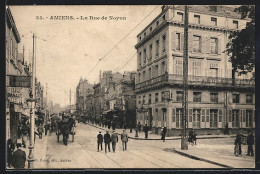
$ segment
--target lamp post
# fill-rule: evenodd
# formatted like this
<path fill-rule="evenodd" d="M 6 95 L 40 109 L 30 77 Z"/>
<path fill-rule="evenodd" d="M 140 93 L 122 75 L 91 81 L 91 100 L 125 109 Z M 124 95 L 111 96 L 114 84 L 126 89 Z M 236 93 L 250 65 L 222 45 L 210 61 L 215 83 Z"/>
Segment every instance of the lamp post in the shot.
<path fill-rule="evenodd" d="M 27 100 L 28 103 L 30 103 L 30 144 L 28 148 L 29 148 L 28 164 L 28 168 L 34 168 L 34 135 L 35 117 L 35 82 L 35 69 L 36 71 L 35 64 L 35 59 L 36 61 L 35 52 L 35 37 L 33 33 L 33 51 L 32 68 L 32 74 L 31 91 L 30 98 L 28 99 Z"/>

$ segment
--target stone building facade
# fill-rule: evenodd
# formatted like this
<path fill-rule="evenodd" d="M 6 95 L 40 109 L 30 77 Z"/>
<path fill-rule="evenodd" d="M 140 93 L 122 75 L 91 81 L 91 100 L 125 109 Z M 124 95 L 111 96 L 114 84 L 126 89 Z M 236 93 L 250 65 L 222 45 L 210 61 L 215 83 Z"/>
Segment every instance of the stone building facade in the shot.
<path fill-rule="evenodd" d="M 235 84 L 232 83 L 232 65 L 226 52 L 225 52 L 229 34 L 234 31 L 240 30 L 245 27 L 248 20 L 241 20 L 239 14 L 235 13 L 233 8 L 225 6 L 195 6 L 189 6 L 188 63 L 188 109 L 187 122 L 188 129 L 196 129 L 198 134 L 218 134 L 222 132 L 226 124 L 234 131 L 241 129 L 251 129 L 255 127 L 255 95 L 254 91 L 255 87 L 255 82 L 251 80 L 252 74 L 243 75 L 235 77 Z M 137 36 L 137 43 L 135 47 L 137 51 L 137 72 L 135 86 L 137 113 L 137 121 L 142 125 L 147 124 L 154 133 L 160 133 L 161 127 L 167 127 L 167 131 L 168 135 L 180 135 L 182 127 L 182 108 L 183 54 L 184 32 L 184 6 L 163 6 L 160 14 L 146 27 Z M 170 92 L 170 100 L 165 100 L 164 92 Z"/>

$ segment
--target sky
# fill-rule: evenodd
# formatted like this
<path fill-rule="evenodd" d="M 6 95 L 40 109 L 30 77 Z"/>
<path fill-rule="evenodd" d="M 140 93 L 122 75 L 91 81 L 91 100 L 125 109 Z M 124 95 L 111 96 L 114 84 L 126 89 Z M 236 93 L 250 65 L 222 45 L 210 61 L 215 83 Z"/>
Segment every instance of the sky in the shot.
<path fill-rule="evenodd" d="M 24 46 L 25 52 L 25 61 L 31 62 L 30 58 L 32 54 L 33 46 L 32 36 L 34 32 L 36 36 L 36 76 L 46 91 L 46 82 L 48 86 L 48 99 L 63 106 L 69 105 L 69 91 L 72 90 L 72 104 L 75 103 L 75 95 L 76 87 L 81 77 L 87 79 L 91 84 L 98 83 L 99 73 L 100 71 L 110 70 L 114 71 L 119 67 L 125 64 L 118 72 L 131 71 L 136 71 L 137 64 L 136 51 L 134 47 L 137 42 L 137 36 L 161 11 L 161 6 L 141 5 L 135 6 L 131 5 L 106 6 L 102 5 L 58 6 L 41 6 L 36 5 L 32 6 L 10 6 L 11 11 L 17 28 L 21 38 L 19 46 L 19 51 L 21 54 Z M 74 20 L 52 20 L 50 16 L 73 16 Z M 108 16 L 121 17 L 126 20 L 110 20 Z M 97 17 L 101 17 L 97 20 L 90 20 L 90 16 Z M 80 20 L 81 16 L 89 18 L 87 20 Z M 95 66 L 100 59 L 102 60 L 95 68 Z M 103 16 L 108 18 L 107 20 L 102 20 Z"/>

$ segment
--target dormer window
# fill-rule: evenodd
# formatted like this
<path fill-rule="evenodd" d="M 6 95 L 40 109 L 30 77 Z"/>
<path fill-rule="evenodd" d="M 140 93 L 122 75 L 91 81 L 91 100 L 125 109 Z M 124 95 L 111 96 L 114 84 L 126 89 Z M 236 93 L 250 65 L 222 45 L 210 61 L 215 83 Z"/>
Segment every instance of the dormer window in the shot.
<path fill-rule="evenodd" d="M 152 27 L 150 27 L 150 32 L 152 32 Z"/>
<path fill-rule="evenodd" d="M 146 37 L 146 32 L 144 32 L 144 37 Z"/>
<path fill-rule="evenodd" d="M 159 24 L 159 21 L 156 21 L 156 26 L 160 25 Z"/>
<path fill-rule="evenodd" d="M 211 17 L 211 20 L 212 26 L 217 26 L 217 18 Z"/>
<path fill-rule="evenodd" d="M 200 24 L 200 15 L 194 15 L 194 20 L 196 24 Z"/>
<path fill-rule="evenodd" d="M 238 21 L 234 20 L 233 21 L 233 25 L 235 29 L 238 29 Z"/>
<path fill-rule="evenodd" d="M 177 12 L 176 20 L 177 19 L 179 21 L 183 21 L 183 13 L 179 12 Z"/>
<path fill-rule="evenodd" d="M 165 19 L 165 13 L 162 18 L 164 21 Z"/>

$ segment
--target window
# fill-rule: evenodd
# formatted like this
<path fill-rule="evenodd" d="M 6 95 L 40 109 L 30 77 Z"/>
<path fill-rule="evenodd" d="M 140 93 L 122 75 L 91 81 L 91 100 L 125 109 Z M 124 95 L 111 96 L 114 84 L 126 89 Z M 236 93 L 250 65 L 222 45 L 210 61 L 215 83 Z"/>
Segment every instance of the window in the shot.
<path fill-rule="evenodd" d="M 201 76 L 201 75 L 202 65 L 201 67 L 202 62 L 200 61 L 193 61 L 192 64 L 192 72 L 193 76 Z"/>
<path fill-rule="evenodd" d="M 152 32 L 152 27 L 150 27 L 150 32 Z"/>
<path fill-rule="evenodd" d="M 239 103 L 239 94 L 233 94 L 233 103 Z"/>
<path fill-rule="evenodd" d="M 141 104 L 141 96 L 139 96 L 138 104 Z"/>
<path fill-rule="evenodd" d="M 146 74 L 144 70 L 143 72 L 143 81 L 147 80 L 146 79 Z"/>
<path fill-rule="evenodd" d="M 139 65 L 141 65 L 142 53 L 143 52 L 139 52 Z"/>
<path fill-rule="evenodd" d="M 194 19 L 196 24 L 200 24 L 200 16 L 198 15 L 194 15 Z"/>
<path fill-rule="evenodd" d="M 176 59 L 175 62 L 175 73 L 178 75 L 182 75 L 183 73 L 183 63 L 182 59 L 178 59 L 180 60 Z"/>
<path fill-rule="evenodd" d="M 179 12 L 178 11 L 176 17 L 177 21 L 183 21 L 183 13 Z"/>
<path fill-rule="evenodd" d="M 193 92 L 193 102 L 201 102 L 201 92 Z"/>
<path fill-rule="evenodd" d="M 176 108 L 176 128 L 181 128 L 182 126 L 182 108 Z"/>
<path fill-rule="evenodd" d="M 211 8 L 208 10 L 215 12 L 217 12 L 217 6 L 216 5 L 215 5 L 208 6 Z"/>
<path fill-rule="evenodd" d="M 143 95 L 143 99 L 142 104 L 145 104 L 145 99 L 146 101 L 145 96 L 146 95 Z"/>
<path fill-rule="evenodd" d="M 158 65 L 155 65 L 154 72 L 156 74 L 154 74 L 156 78 L 158 75 Z"/>
<path fill-rule="evenodd" d="M 155 103 L 158 103 L 158 93 L 155 93 Z"/>
<path fill-rule="evenodd" d="M 152 48 L 153 50 L 152 44 L 150 44 L 149 49 L 149 56 L 150 56 L 149 58 L 151 61 L 152 57 Z"/>
<path fill-rule="evenodd" d="M 151 100 L 152 94 L 149 94 L 149 99 L 148 100 L 149 104 L 151 104 Z"/>
<path fill-rule="evenodd" d="M 193 52 L 201 52 L 201 37 L 199 36 L 193 36 Z"/>
<path fill-rule="evenodd" d="M 201 109 L 193 109 L 193 121 L 192 119 L 193 124 L 193 128 L 200 128 L 200 123 Z"/>
<path fill-rule="evenodd" d="M 246 118 L 245 122 L 246 120 L 246 127 L 252 127 L 253 123 L 253 111 L 251 110 L 246 110 L 245 120 Z"/>
<path fill-rule="evenodd" d="M 239 124 L 238 120 L 239 116 L 239 110 L 232 110 L 232 127 L 238 127 L 238 122 Z"/>
<path fill-rule="evenodd" d="M 162 76 L 165 72 L 165 62 L 162 62 L 161 65 L 161 74 Z"/>
<path fill-rule="evenodd" d="M 218 52 L 218 39 L 216 38 L 211 38 L 210 41 L 210 46 L 211 54 L 217 54 Z"/>
<path fill-rule="evenodd" d="M 165 100 L 164 96 L 164 92 L 161 92 L 161 101 L 164 102 Z"/>
<path fill-rule="evenodd" d="M 148 79 L 149 81 L 152 77 L 151 67 L 150 69 L 149 67 L 148 72 Z"/>
<path fill-rule="evenodd" d="M 145 65 L 147 57 L 146 53 L 146 49 L 144 49 L 143 52 L 143 62 Z"/>
<path fill-rule="evenodd" d="M 138 83 L 142 82 L 141 81 L 141 73 L 139 73 L 138 76 Z"/>
<path fill-rule="evenodd" d="M 253 104 L 253 95 L 251 94 L 246 94 L 246 104 Z"/>
<path fill-rule="evenodd" d="M 176 33 L 176 41 L 175 46 L 176 44 L 176 50 L 180 50 L 180 41 L 181 37 L 180 39 L 180 33 Z"/>
<path fill-rule="evenodd" d="M 217 26 L 217 18 L 211 17 L 211 25 L 213 26 Z"/>
<path fill-rule="evenodd" d="M 162 18 L 164 21 L 165 19 L 165 13 Z"/>
<path fill-rule="evenodd" d="M 234 20 L 233 21 L 233 27 L 236 29 L 238 29 L 238 21 Z"/>
<path fill-rule="evenodd" d="M 163 40 L 162 43 L 162 48 L 163 50 L 161 51 L 165 52 L 166 47 L 165 49 L 166 45 L 166 35 L 163 35 L 162 40 Z"/>
<path fill-rule="evenodd" d="M 139 40 L 140 42 L 142 38 L 140 37 L 142 36 L 139 36 Z"/>
<path fill-rule="evenodd" d="M 182 101 L 182 97 L 183 91 L 176 91 L 176 101 Z"/>
<path fill-rule="evenodd" d="M 156 40 L 156 56 L 160 55 L 159 54 L 159 40 Z"/>
<path fill-rule="evenodd" d="M 210 93 L 210 102 L 217 103 L 218 103 L 218 93 Z"/>
<path fill-rule="evenodd" d="M 210 127 L 217 127 L 217 120 L 218 110 L 216 109 L 210 109 Z"/>
<path fill-rule="evenodd" d="M 159 24 L 159 21 L 156 21 L 156 26 L 160 25 Z"/>

